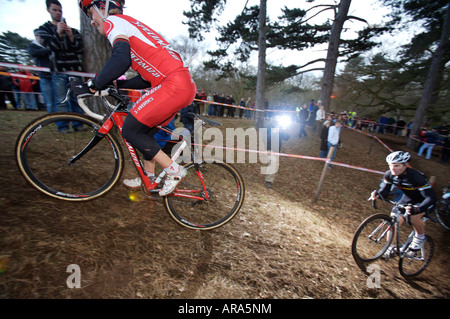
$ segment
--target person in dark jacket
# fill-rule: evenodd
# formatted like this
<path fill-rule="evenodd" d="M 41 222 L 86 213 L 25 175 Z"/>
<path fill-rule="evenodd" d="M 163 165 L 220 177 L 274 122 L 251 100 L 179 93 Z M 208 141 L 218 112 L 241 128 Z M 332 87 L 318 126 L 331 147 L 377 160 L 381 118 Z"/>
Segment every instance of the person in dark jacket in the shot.
<path fill-rule="evenodd" d="M 45 47 L 39 34 L 39 29 L 34 30 L 35 39 L 29 44 L 28 49 L 29 54 L 34 58 L 36 66 L 52 69 L 52 64 L 50 60 L 50 56 L 52 52 L 49 48 Z M 40 79 L 39 82 L 40 89 L 43 95 L 46 107 L 47 112 L 49 113 L 58 111 L 57 106 L 53 92 L 52 79 L 52 74 L 49 72 L 41 72 L 37 72 Z"/>
<path fill-rule="evenodd" d="M 17 105 L 12 88 L 13 84 L 12 78 L 8 75 L 0 75 L 0 109 L 7 109 L 5 101 L 7 97 L 11 103 L 14 108 L 17 109 Z M 6 72 L 6 68 L 4 66 L 0 66 L 0 72 Z"/>
<path fill-rule="evenodd" d="M 82 72 L 82 64 L 83 44 L 81 35 L 76 29 L 69 27 L 66 21 L 63 17 L 62 4 L 57 0 L 46 0 L 47 12 L 50 14 L 51 20 L 43 24 L 37 29 L 35 34 L 38 34 L 39 39 L 38 43 L 49 50 L 47 57 L 50 62 L 51 75 L 51 81 L 43 81 L 41 89 L 42 92 L 51 91 L 54 99 L 53 104 L 46 104 L 51 107 L 47 111 L 54 112 L 58 111 L 83 113 L 74 96 L 71 96 L 68 102 L 62 103 L 65 98 L 70 75 L 64 73 L 69 71 Z M 58 130 L 62 133 L 69 133 L 69 123 L 65 122 L 58 122 Z M 72 123 L 72 127 L 74 131 L 80 131 L 85 130 L 80 123 Z M 38 54 L 45 54 L 42 52 L 34 52 L 33 58 L 45 61 L 45 57 Z"/>
<path fill-rule="evenodd" d="M 299 115 L 300 128 L 299 135 L 300 138 L 304 136 L 307 137 L 306 129 L 307 119 L 308 121 L 309 112 L 307 108 L 307 105 L 304 105 L 302 109 L 300 110 Z"/>
<path fill-rule="evenodd" d="M 180 113 L 181 117 L 180 120 L 183 124 L 185 128 L 189 130 L 191 134 L 191 136 L 193 136 L 194 126 L 194 121 L 195 115 L 191 113 L 195 113 L 194 105 L 190 104 L 181 110 Z"/>
<path fill-rule="evenodd" d="M 327 158 L 328 152 L 328 145 L 327 141 L 328 137 L 328 132 L 330 125 L 331 127 L 331 122 L 328 120 L 327 120 L 323 123 L 322 128 L 320 134 L 321 143 L 320 148 L 320 152 L 319 157 L 322 158 Z"/>
<path fill-rule="evenodd" d="M 422 154 L 426 149 L 427 153 L 424 159 L 430 159 L 432 152 L 433 147 L 435 146 L 438 141 L 439 135 L 438 137 L 437 128 L 433 127 L 432 131 L 421 132 L 422 136 L 424 139 L 424 143 L 420 148 L 418 154 L 418 156 L 422 156 Z"/>

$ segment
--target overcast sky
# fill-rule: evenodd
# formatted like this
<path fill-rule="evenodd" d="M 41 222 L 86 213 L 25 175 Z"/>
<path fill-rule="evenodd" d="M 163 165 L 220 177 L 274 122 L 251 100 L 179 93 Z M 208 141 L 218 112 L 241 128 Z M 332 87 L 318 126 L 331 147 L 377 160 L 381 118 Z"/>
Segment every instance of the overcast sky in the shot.
<path fill-rule="evenodd" d="M 188 11 L 190 7 L 190 0 L 171 0 L 159 1 L 155 6 L 155 1 L 133 0 L 126 0 L 125 13 L 143 22 L 161 34 L 169 41 L 174 38 L 181 35 L 188 36 L 187 27 L 181 23 L 187 19 L 183 16 L 183 10 Z M 49 16 L 45 6 L 45 0 L 0 0 L 0 33 L 10 31 L 15 32 L 26 38 L 32 39 L 34 29 L 49 20 Z M 354 0 L 351 5 L 349 14 L 363 18 L 372 24 L 381 23 L 385 9 L 380 7 L 374 0 Z M 296 7 L 309 8 L 312 4 L 307 4 L 305 0 L 268 0 L 268 14 L 273 21 L 281 14 L 281 9 L 285 6 L 292 8 Z M 79 12 L 77 0 L 60 0 L 63 7 L 63 14 L 68 24 L 72 27 L 79 29 Z M 268 51 L 268 61 L 275 64 L 301 64 L 305 53 L 289 53 L 288 57 L 273 51 Z M 224 23 L 232 19 L 241 12 L 247 0 L 228 0 L 226 10 L 223 14 L 220 22 Z M 357 31 L 363 28 L 365 24 L 358 22 L 351 22 L 344 26 L 353 28 Z M 314 54 L 318 57 L 325 57 L 324 49 L 316 49 L 307 54 Z M 210 36 L 208 45 L 215 49 L 214 37 Z M 259 4 L 259 0 L 249 0 L 249 6 Z M 323 2 L 334 3 L 329 0 L 324 0 Z M 327 17 L 322 14 L 322 18 Z"/>

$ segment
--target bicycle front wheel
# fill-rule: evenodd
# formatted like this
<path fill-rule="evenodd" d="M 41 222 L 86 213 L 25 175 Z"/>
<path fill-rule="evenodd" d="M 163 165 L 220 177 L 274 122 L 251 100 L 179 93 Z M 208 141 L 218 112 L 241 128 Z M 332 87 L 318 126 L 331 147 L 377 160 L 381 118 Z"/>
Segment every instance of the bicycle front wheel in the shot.
<path fill-rule="evenodd" d="M 212 163 L 208 163 L 204 162 L 199 164 L 190 163 L 185 166 L 188 173 L 184 180 L 180 183 L 172 196 L 168 196 L 163 199 L 167 210 L 171 217 L 182 226 L 192 229 L 209 230 L 222 226 L 231 220 L 238 212 L 243 205 L 245 194 L 245 188 L 243 178 L 233 165 L 217 161 Z"/>
<path fill-rule="evenodd" d="M 362 222 L 356 231 L 352 243 L 352 255 L 357 262 L 371 262 L 381 257 L 388 248 L 393 239 L 393 225 L 390 217 L 384 214 L 376 214 L 369 217 Z"/>
<path fill-rule="evenodd" d="M 80 159 L 73 163 L 68 162 L 82 151 L 96 136 L 100 125 L 85 115 L 73 113 L 51 113 L 36 119 L 27 125 L 18 136 L 15 148 L 15 157 L 20 171 L 29 183 L 34 187 L 45 194 L 60 199 L 70 201 L 85 201 L 101 196 L 110 190 L 118 181 L 123 170 L 124 163 L 122 150 L 118 141 L 114 136 L 108 135 L 98 140 L 94 147 L 85 153 Z M 62 125 L 72 127 L 69 132 L 61 133 Z"/>
<path fill-rule="evenodd" d="M 426 236 L 426 240 L 423 246 L 420 250 L 415 251 L 407 250 L 402 255 L 399 261 L 399 270 L 402 276 L 407 277 L 413 277 L 418 275 L 423 272 L 430 262 L 434 252 L 434 243 L 431 237 Z"/>

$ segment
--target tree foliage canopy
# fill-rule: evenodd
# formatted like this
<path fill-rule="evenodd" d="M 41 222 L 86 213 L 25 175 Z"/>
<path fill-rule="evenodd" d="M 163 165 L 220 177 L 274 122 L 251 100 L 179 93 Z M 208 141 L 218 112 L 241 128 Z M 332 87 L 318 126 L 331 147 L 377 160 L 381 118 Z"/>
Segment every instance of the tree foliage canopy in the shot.
<path fill-rule="evenodd" d="M 267 17 L 267 48 L 275 48 L 281 50 L 304 50 L 328 42 L 333 21 L 327 20 L 321 24 L 310 23 L 311 19 L 327 11 L 333 10 L 336 14 L 337 6 L 320 4 L 307 10 L 300 8 L 282 8 L 282 15 L 273 23 Z M 216 39 L 218 47 L 215 51 L 209 51 L 210 59 L 205 62 L 205 67 L 220 71 L 222 77 L 227 77 L 238 71 L 236 62 L 247 62 L 252 52 L 258 50 L 258 26 L 259 6 L 247 7 L 248 0 L 241 13 L 225 25 L 216 27 L 219 35 Z M 203 33 L 210 32 L 213 24 L 218 22 L 216 15 L 222 13 L 227 2 L 223 0 L 210 1 L 206 0 L 191 0 L 191 11 L 183 13 L 188 19 L 190 36 L 200 40 L 204 39 Z M 342 46 L 339 56 L 350 59 L 375 46 L 376 42 L 369 40 L 375 36 L 387 30 L 387 27 L 367 27 L 358 33 L 358 37 L 354 39 L 342 40 Z M 306 72 L 324 69 L 322 68 L 307 68 L 313 64 L 319 62 L 325 62 L 324 58 L 306 62 L 301 65 L 277 66 L 267 65 L 268 85 L 272 85 L 296 75 Z M 349 15 L 346 20 L 357 20 L 365 23 L 365 20 Z M 274 82 L 269 81 L 274 78 Z"/>
<path fill-rule="evenodd" d="M 27 51 L 27 48 L 31 40 L 25 38 L 14 32 L 7 31 L 0 34 L 0 61 L 3 62 L 19 64 L 29 64 L 31 59 Z"/>

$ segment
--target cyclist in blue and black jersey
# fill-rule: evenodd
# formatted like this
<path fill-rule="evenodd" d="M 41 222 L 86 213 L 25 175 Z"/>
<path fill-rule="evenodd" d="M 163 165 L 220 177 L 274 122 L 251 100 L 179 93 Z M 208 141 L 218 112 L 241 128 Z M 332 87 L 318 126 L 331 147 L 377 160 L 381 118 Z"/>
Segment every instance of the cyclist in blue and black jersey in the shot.
<path fill-rule="evenodd" d="M 420 172 L 407 166 L 407 162 L 412 158 L 408 152 L 398 151 L 389 154 L 385 159 L 389 165 L 389 170 L 384 174 L 383 181 L 378 191 L 373 191 L 370 199 L 376 199 L 380 197 L 385 198 L 389 193 L 393 185 L 402 191 L 403 195 L 399 201 L 402 205 L 411 204 L 411 206 L 407 207 L 405 213 L 400 219 L 400 225 L 406 220 L 412 225 L 416 232 L 415 236 L 410 247 L 411 250 L 419 250 L 423 245 L 425 241 L 425 222 L 421 219 L 426 213 L 430 212 L 434 209 L 436 201 L 436 197 L 431 185 L 426 177 Z M 389 254 L 393 247 L 388 250 Z"/>

